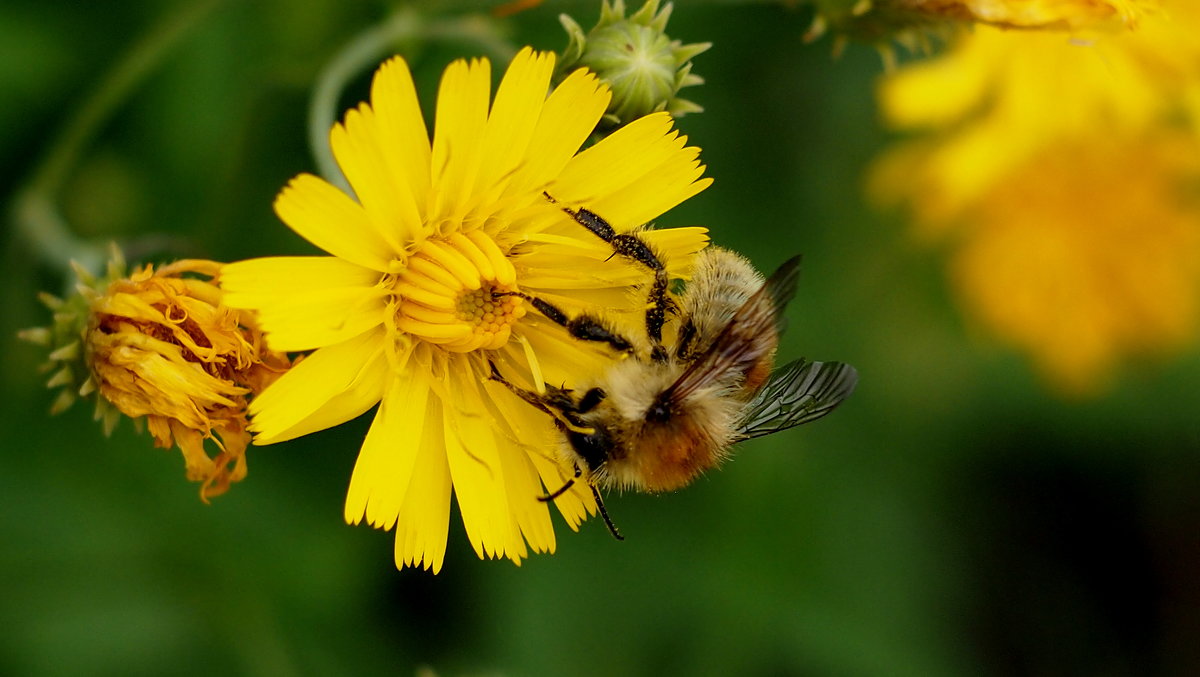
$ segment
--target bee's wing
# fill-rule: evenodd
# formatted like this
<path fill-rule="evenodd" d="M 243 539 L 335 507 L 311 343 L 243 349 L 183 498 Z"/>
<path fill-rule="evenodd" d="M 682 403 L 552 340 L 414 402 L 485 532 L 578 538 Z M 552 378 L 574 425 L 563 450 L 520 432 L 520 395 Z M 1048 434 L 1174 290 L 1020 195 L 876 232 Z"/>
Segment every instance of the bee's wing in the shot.
<path fill-rule="evenodd" d="M 800 257 L 796 256 L 782 264 L 760 288 L 734 314 L 732 318 L 708 347 L 660 397 L 664 400 L 678 402 L 701 387 L 737 375 L 742 376 L 777 345 L 779 330 L 778 323 L 784 308 L 794 295 L 799 273 Z"/>
<path fill-rule="evenodd" d="M 743 438 L 759 437 L 816 420 L 831 412 L 854 391 L 858 380 L 858 373 L 852 366 L 838 362 L 808 362 L 800 358 L 773 372 L 769 380 L 745 407 L 738 429 L 739 436 Z"/>

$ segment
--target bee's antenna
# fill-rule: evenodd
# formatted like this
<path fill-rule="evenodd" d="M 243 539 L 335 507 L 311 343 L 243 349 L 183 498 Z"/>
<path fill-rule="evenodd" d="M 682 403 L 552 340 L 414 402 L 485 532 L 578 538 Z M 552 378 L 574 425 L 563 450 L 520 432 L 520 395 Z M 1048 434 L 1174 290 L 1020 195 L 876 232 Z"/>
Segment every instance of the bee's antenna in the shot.
<path fill-rule="evenodd" d="M 537 497 L 537 500 L 541 502 L 548 502 L 553 501 L 562 495 L 572 487 L 575 482 L 575 478 L 571 478 L 566 481 L 562 487 L 551 493 Z"/>
<path fill-rule="evenodd" d="M 592 492 L 600 513 L 608 528 L 613 537 L 619 541 L 623 541 L 624 537 L 619 531 L 609 516 L 605 508 L 601 495 L 595 486 L 591 485 Z"/>
<path fill-rule="evenodd" d="M 540 496 L 537 500 L 544 502 L 549 502 L 558 498 L 574 485 L 575 481 L 582 476 L 582 471 L 578 464 L 574 464 L 574 476 L 566 480 L 565 484 L 557 490 L 547 495 Z"/>

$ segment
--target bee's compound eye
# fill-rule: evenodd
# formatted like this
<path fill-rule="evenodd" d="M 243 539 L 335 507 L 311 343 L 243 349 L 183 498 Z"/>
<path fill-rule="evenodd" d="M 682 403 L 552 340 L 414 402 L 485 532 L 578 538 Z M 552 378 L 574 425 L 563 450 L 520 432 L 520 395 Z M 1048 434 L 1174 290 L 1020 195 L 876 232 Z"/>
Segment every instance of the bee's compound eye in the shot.
<path fill-rule="evenodd" d="M 567 432 L 568 440 L 572 448 L 581 458 L 589 471 L 594 471 L 609 460 L 612 451 L 613 443 L 603 428 L 597 427 L 593 433 L 588 434 L 573 432 Z"/>

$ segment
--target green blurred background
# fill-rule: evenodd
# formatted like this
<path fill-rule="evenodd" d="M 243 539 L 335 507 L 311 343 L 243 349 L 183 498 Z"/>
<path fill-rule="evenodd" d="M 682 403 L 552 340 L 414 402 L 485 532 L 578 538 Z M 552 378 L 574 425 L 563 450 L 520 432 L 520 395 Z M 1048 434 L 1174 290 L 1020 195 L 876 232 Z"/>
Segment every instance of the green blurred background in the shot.
<path fill-rule="evenodd" d="M 40 263 L 6 218 L 0 324 L 4 405 L 0 410 L 0 673 L 17 675 L 290 674 L 410 674 L 427 665 L 440 675 L 724 675 L 1195 674 L 1200 668 L 1200 430 L 1194 405 L 1200 366 L 1195 352 L 1152 371 L 1127 371 L 1111 394 L 1071 403 L 1048 395 L 1021 358 L 989 344 L 965 325 L 944 284 L 940 252 L 915 245 L 900 217 L 875 214 L 862 199 L 863 170 L 888 139 L 877 121 L 872 90 L 882 62 L 862 45 L 833 60 L 829 42 L 802 45 L 808 12 L 778 6 L 682 2 L 671 19 L 672 36 L 716 43 L 695 65 L 708 84 L 686 93 L 708 110 L 679 124 L 702 149 L 715 186 L 659 220 L 662 225 L 707 224 L 718 242 L 743 251 L 765 270 L 802 251 L 806 265 L 782 353 L 853 362 L 861 372 L 860 389 L 844 407 L 818 424 L 742 445 L 734 462 L 676 495 L 611 495 L 607 507 L 628 538 L 617 544 L 597 520 L 575 534 L 558 522 L 559 553 L 513 564 L 477 561 L 454 514 L 446 565 L 440 576 L 392 568 L 392 535 L 342 523 L 342 499 L 369 417 L 285 445 L 250 449 L 250 477 L 210 505 L 201 504 L 176 451 L 157 450 L 126 421 L 106 440 L 83 405 L 51 420 L 35 347 L 14 341 L 17 329 L 47 322 L 34 293 L 65 288 L 61 272 Z M 313 251 L 273 217 L 270 201 L 290 176 L 314 168 L 304 140 L 308 94 L 319 69 L 350 40 L 394 9 L 384 2 L 227 1 L 202 15 L 121 104 L 71 169 L 58 202 L 75 231 L 92 238 L 170 235 L 165 255 L 232 259 Z M 132 45 L 188 5 L 166 0 L 88 3 L 11 0 L 0 6 L 0 168 L 6 206 L 76 110 Z M 500 24 L 515 43 L 559 50 L 566 43 L 556 13 L 569 10 L 586 28 L 596 20 L 599 2 L 550 2 Z M 449 58 L 480 53 L 473 44 L 450 42 L 409 50 L 426 107 Z M 345 94 L 347 106 L 365 97 L 366 73 Z"/>

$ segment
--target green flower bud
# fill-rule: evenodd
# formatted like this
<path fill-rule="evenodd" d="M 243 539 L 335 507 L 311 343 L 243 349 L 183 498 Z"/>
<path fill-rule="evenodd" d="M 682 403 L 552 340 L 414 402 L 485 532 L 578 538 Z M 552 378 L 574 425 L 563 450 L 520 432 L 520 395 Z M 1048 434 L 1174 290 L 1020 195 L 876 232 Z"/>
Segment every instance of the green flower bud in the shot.
<path fill-rule="evenodd" d="M 676 96 L 681 88 L 704 83 L 702 79 L 691 72 L 691 59 L 711 47 L 711 43 L 682 44 L 666 35 L 665 30 L 672 8 L 668 1 L 659 12 L 659 0 L 649 0 L 635 13 L 626 18 L 624 0 L 603 0 L 600 21 L 586 34 L 575 20 L 564 14 L 560 18 L 570 40 L 560 60 L 558 79 L 579 67 L 585 67 L 593 71 L 612 89 L 613 97 L 604 120 L 605 125 L 619 126 L 649 113 L 665 110 L 675 117 L 703 110 L 699 105 Z"/>

